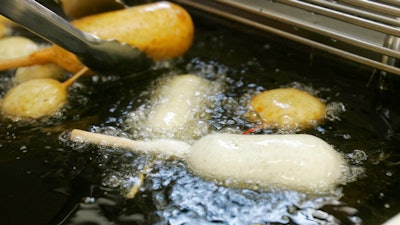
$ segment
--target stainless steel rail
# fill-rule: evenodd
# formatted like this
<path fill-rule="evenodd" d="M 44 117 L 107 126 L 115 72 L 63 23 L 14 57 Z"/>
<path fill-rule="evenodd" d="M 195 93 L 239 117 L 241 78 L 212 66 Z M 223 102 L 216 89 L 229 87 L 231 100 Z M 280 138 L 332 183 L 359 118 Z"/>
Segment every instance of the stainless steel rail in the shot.
<path fill-rule="evenodd" d="M 373 1 L 369 0 L 264 0 L 176 0 L 176 2 L 213 14 L 248 25 L 321 50 L 388 73 L 400 75 L 400 68 L 396 65 L 400 59 L 400 18 L 400 1 L 392 0 Z"/>

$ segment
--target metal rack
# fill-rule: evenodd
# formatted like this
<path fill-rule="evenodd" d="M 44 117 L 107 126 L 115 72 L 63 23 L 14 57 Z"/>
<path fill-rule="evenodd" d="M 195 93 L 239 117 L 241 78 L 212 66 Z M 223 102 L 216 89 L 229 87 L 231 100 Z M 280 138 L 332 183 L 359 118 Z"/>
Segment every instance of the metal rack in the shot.
<path fill-rule="evenodd" d="M 181 4 L 219 16 L 278 35 L 285 38 L 353 61 L 376 69 L 385 73 L 400 75 L 400 68 L 396 65 L 400 57 L 400 17 L 400 1 L 394 0 L 373 1 L 369 0 L 339 0 L 335 1 L 329 0 L 262 0 L 175 0 Z"/>

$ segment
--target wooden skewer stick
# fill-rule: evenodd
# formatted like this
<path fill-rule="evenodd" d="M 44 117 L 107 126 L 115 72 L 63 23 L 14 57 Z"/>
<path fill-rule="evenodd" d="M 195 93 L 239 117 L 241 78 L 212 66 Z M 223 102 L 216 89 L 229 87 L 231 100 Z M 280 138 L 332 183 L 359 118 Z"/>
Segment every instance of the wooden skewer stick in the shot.
<path fill-rule="evenodd" d="M 85 67 L 83 68 L 72 76 L 72 77 L 62 83 L 62 86 L 63 84 L 64 88 L 66 88 L 72 85 L 76 80 L 90 70 L 89 69 L 88 67 Z"/>
<path fill-rule="evenodd" d="M 133 199 L 139 191 L 139 190 L 142 185 L 144 181 L 145 175 L 142 173 L 141 172 L 138 176 L 139 181 L 138 182 L 138 183 L 133 186 L 134 187 L 131 187 L 127 194 L 124 196 L 129 199 Z"/>
<path fill-rule="evenodd" d="M 50 52 L 51 48 L 44 48 L 32 54 L 25 57 L 17 58 L 13 59 L 3 60 L 0 63 L 0 71 L 1 71 L 14 68 L 31 66 L 36 65 L 51 63 L 51 58 L 52 53 Z"/>
<path fill-rule="evenodd" d="M 77 129 L 73 129 L 70 134 L 70 140 L 77 142 L 82 142 L 89 143 L 97 145 L 110 147 L 127 149 L 134 152 L 147 153 L 156 153 L 168 156 L 184 157 L 189 150 L 190 146 L 186 143 L 181 141 L 166 139 L 162 139 L 146 141 L 139 141 L 133 140 L 126 138 L 119 137 L 96 133 L 89 132 Z M 143 183 L 145 178 L 145 172 L 146 174 L 152 165 L 147 165 L 143 172 L 138 175 L 139 182 L 132 187 L 125 196 L 126 198 L 132 199 L 135 197 Z"/>
<path fill-rule="evenodd" d="M 117 137 L 103 134 L 95 133 L 90 132 L 77 129 L 73 129 L 70 134 L 70 140 L 77 142 L 91 143 L 97 145 L 110 147 L 115 148 L 120 148 L 127 149 L 133 152 L 146 153 L 157 153 L 162 154 L 168 156 L 185 157 L 188 152 L 190 148 L 190 145 L 184 142 L 176 140 L 168 139 L 161 139 L 145 141 L 136 140 L 132 140 L 127 138 Z"/>

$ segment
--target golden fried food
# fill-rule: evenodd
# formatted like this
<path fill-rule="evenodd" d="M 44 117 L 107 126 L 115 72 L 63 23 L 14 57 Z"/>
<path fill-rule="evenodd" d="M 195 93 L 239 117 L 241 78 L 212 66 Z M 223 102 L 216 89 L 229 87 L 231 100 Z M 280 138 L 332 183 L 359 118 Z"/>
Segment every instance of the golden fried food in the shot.
<path fill-rule="evenodd" d="M 251 99 L 250 104 L 253 110 L 254 110 L 261 121 L 263 127 L 281 129 L 285 130 L 302 129 L 315 125 L 324 119 L 326 112 L 325 105 L 321 100 L 306 92 L 293 88 L 283 88 L 279 89 L 275 89 L 266 91 L 258 94 Z"/>
<path fill-rule="evenodd" d="M 15 74 L 13 78 L 13 82 L 14 84 L 18 84 L 32 79 L 45 78 L 50 78 L 58 80 L 61 80 L 64 76 L 65 71 L 60 67 L 57 65 L 50 63 L 51 64 L 37 65 L 26 67 L 19 67 L 15 72 Z"/>
<path fill-rule="evenodd" d="M 14 59 L 27 56 L 38 50 L 39 50 L 39 46 L 33 41 L 27 38 L 19 36 L 9 36 L 11 37 L 7 37 L 0 39 L 0 60 L 5 60 Z"/>
<path fill-rule="evenodd" d="M 194 32 L 193 24 L 190 16 L 184 9 L 177 5 L 167 2 L 157 2 L 115 11 L 103 13 L 82 18 L 72 22 L 75 26 L 81 30 L 95 35 L 103 39 L 115 39 L 121 42 L 135 47 L 144 52 L 151 58 L 155 60 L 159 60 L 168 59 L 180 56 L 188 50 L 192 43 Z M 9 61 L 0 62 L 0 70 L 24 66 L 28 66 L 37 64 L 54 63 L 71 73 L 75 73 L 84 67 L 75 55 L 65 50 L 58 46 L 54 45 L 36 52 L 27 57 Z"/>
<path fill-rule="evenodd" d="M 52 79 L 33 79 L 16 86 L 8 91 L 1 103 L 2 112 L 7 116 L 17 119 L 25 118 L 36 119 L 46 115 L 52 115 L 58 111 L 67 101 L 67 91 L 59 81 Z"/>
<path fill-rule="evenodd" d="M 83 69 L 66 81 L 62 83 L 54 79 L 47 78 L 33 79 L 22 83 L 10 89 L 1 101 L 0 104 L 1 111 L 3 115 L 14 120 L 29 119 L 36 119 L 47 116 L 52 116 L 62 108 L 67 101 L 68 93 L 68 87 L 78 78 L 87 71 L 87 69 Z"/>
<path fill-rule="evenodd" d="M 155 60 L 166 59 L 180 56 L 186 52 L 191 45 L 194 33 L 193 23 L 189 14 L 184 9 L 177 5 L 167 2 L 158 2 L 129 8 L 122 10 L 94 15 L 82 18 L 73 22 L 75 26 L 84 31 L 98 36 L 104 39 L 110 39 L 114 38 L 122 42 L 138 48 L 149 56 Z"/>
<path fill-rule="evenodd" d="M 116 1 L 102 0 L 83 0 L 85 1 L 79 0 L 61 0 L 57 1 L 59 2 L 65 14 L 70 18 L 80 18 L 88 15 L 97 14 L 103 12 L 114 10 L 122 9 L 125 5 L 120 1 L 114 0 Z"/>

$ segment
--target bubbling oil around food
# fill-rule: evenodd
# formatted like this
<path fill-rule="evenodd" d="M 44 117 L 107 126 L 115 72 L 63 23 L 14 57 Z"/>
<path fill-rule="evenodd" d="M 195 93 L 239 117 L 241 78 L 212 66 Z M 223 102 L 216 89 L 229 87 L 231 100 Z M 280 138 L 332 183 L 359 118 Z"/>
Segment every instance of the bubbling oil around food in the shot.
<path fill-rule="evenodd" d="M 212 81 L 205 79 L 198 75 L 191 74 L 181 75 L 172 75 L 170 74 L 156 80 L 149 89 L 152 90 L 149 94 L 150 98 L 146 101 L 135 110 L 129 113 L 125 122 L 125 129 L 136 139 L 147 139 L 166 138 L 183 140 L 190 143 L 206 134 L 211 132 L 208 121 L 210 117 L 209 113 L 212 109 L 216 101 L 216 96 L 221 95 L 224 88 L 223 75 L 218 80 Z M 192 85 L 189 89 L 183 86 Z M 196 90 L 191 90 L 191 88 L 199 88 Z M 179 109 L 185 107 L 185 110 Z M 186 92 L 182 90 L 186 88 Z"/>
<path fill-rule="evenodd" d="M 146 178 L 136 199 L 118 202 L 109 195 L 100 196 L 95 194 L 83 198 L 77 209 L 68 214 L 69 220 L 63 220 L 62 224 L 80 224 L 84 223 L 109 224 L 203 224 L 250 224 L 254 223 L 267 224 L 273 223 L 294 224 L 362 224 L 361 215 L 356 212 L 372 206 L 364 202 L 357 185 L 349 187 L 343 199 L 340 189 L 336 194 L 325 196 L 306 196 L 298 192 L 276 190 L 269 192 L 221 187 L 212 181 L 205 181 L 189 173 L 185 165 L 178 161 L 167 161 L 157 159 L 149 173 L 143 170 L 146 164 L 156 159 L 121 152 L 120 150 L 107 148 L 98 150 L 96 170 L 85 170 L 86 176 L 99 176 L 97 172 L 102 171 L 103 180 L 102 184 L 90 183 L 94 186 L 101 185 L 108 194 L 113 191 L 124 193 L 137 182 L 138 173 L 146 173 Z M 261 59 L 256 59 L 253 55 L 258 53 L 249 45 L 245 45 L 251 52 L 251 59 L 243 64 L 252 64 L 258 74 L 253 76 L 261 78 L 258 66 L 262 65 L 263 77 L 276 77 L 277 82 L 260 82 L 259 78 L 251 78 L 250 82 L 236 76 L 236 72 L 214 61 L 205 61 L 195 58 L 185 68 L 187 73 L 193 73 L 213 81 L 221 77 L 227 91 L 216 95 L 213 109 L 206 108 L 210 115 L 205 133 L 214 131 L 232 133 L 251 128 L 255 125 L 243 119 L 242 115 L 247 111 L 247 101 L 257 91 L 268 89 L 270 84 L 274 86 L 299 88 L 312 92 L 325 101 L 328 107 L 327 126 L 322 125 L 307 131 L 334 141 L 339 151 L 343 151 L 353 166 L 368 166 L 370 161 L 377 167 L 386 160 L 392 160 L 390 156 L 379 161 L 381 156 L 391 152 L 394 148 L 378 142 L 372 145 L 368 132 L 357 132 L 364 127 L 348 121 L 343 116 L 347 111 L 350 100 L 343 104 L 340 97 L 332 101 L 330 96 L 351 96 L 355 89 L 343 94 L 345 87 L 341 87 L 339 93 L 329 88 L 314 88 L 299 82 L 291 83 L 292 80 L 303 80 L 300 76 L 283 79 L 288 71 L 287 55 L 284 56 L 285 64 L 270 71 L 266 69 Z M 86 110 L 79 107 L 89 105 L 94 99 L 87 99 L 85 95 L 79 99 L 73 96 L 74 107 L 69 106 L 63 116 L 67 115 L 68 119 L 75 118 L 77 122 L 65 125 L 54 119 L 45 124 L 51 129 L 75 128 L 79 126 L 84 128 L 100 122 L 97 120 L 89 121 L 83 126 L 79 117 L 87 119 L 81 114 Z M 113 123 L 116 127 L 103 126 L 92 128 L 93 132 L 102 132 L 131 138 L 150 137 L 152 133 L 131 127 L 131 131 L 123 129 L 126 115 L 131 109 L 126 109 L 115 117 L 106 119 L 110 121 L 124 121 Z M 217 54 L 222 54 L 226 58 L 241 63 L 246 56 L 246 49 L 240 49 L 240 57 L 232 57 L 236 50 L 221 51 L 220 46 L 229 46 L 229 37 L 212 33 L 211 45 L 219 46 L 214 48 L 203 48 L 209 44 L 208 40 L 195 46 L 195 51 L 203 49 L 209 55 L 211 49 Z M 25 135 L 31 137 L 24 124 L 16 123 L 11 124 L 1 123 L 0 128 L 8 133 L 19 128 L 24 132 L 16 132 L 24 143 L 15 148 L 26 149 Z M 268 48 L 262 49 L 263 57 L 273 59 L 271 65 L 280 60 L 272 50 L 277 47 L 268 44 Z M 0 78 L 0 89 L 2 95 L 10 86 L 9 76 L 11 71 L 7 71 Z M 384 176 L 377 176 L 382 182 L 374 181 L 361 187 L 375 191 L 377 184 L 388 184 L 392 180 Z M 132 98 L 147 103 L 152 90 L 143 92 L 138 98 L 136 93 L 124 93 Z M 319 86 L 329 87 L 342 84 L 323 82 L 319 76 Z M 72 150 L 87 151 L 88 146 L 73 145 Z M 285 132 L 266 129 L 258 132 L 265 134 Z M 331 124 L 342 121 L 348 126 L 337 128 Z M 349 113 L 356 118 L 360 118 L 359 109 Z M 243 68 L 243 75 L 250 74 L 251 69 Z M 381 173 L 370 170 L 371 178 Z M 5 145 L 0 145 L 3 153 L 9 151 Z M 244 39 L 234 38 L 241 42 L 230 46 L 240 46 Z M 364 205 L 357 210 L 355 200 Z M 35 128 L 46 129 L 38 125 L 41 121 L 31 126 Z M 45 148 L 54 153 L 61 149 Z M 68 165 L 77 166 L 76 158 Z M 335 208 L 333 211 L 326 210 L 325 206 Z M 104 86 L 116 80 L 104 81 Z M 143 205 L 147 206 L 147 210 L 139 211 Z M 357 91 L 355 97 L 360 98 L 361 93 Z M 368 110 L 362 103 L 359 108 Z M 66 160 L 59 160 L 59 167 Z M 385 171 L 385 167 L 379 167 L 379 171 Z M 28 146 L 28 153 L 34 147 Z M 49 161 L 54 161 L 54 157 L 49 157 Z M 335 81 L 341 78 L 327 79 Z M 283 52 L 279 49 L 278 57 Z M 99 77 L 104 80 L 110 77 Z M 366 121 L 361 118 L 355 121 Z M 202 53 L 196 52 L 196 57 Z M 135 102 L 129 105 L 139 105 Z M 38 149 L 43 144 L 39 142 Z M 387 194 L 382 190 L 382 196 Z M 39 140 L 44 137 L 38 135 Z M 355 187 L 355 191 L 348 190 Z M 113 213 L 120 215 L 113 217 Z M 115 107 L 122 103 L 117 102 Z M 104 108 L 111 107 L 105 104 Z M 378 215 L 383 213 L 373 212 Z"/>
<path fill-rule="evenodd" d="M 145 174 L 145 182 L 141 184 L 139 193 L 150 193 L 156 207 L 155 213 L 159 216 L 155 223 L 184 224 L 243 224 L 286 223 L 305 224 L 309 222 L 307 218 L 313 217 L 313 224 L 339 224 L 336 219 L 320 210 L 324 205 L 337 205 L 341 195 L 340 189 L 326 196 L 310 196 L 294 191 L 273 189 L 269 191 L 230 188 L 221 186 L 219 181 L 211 179 L 206 181 L 188 172 L 187 166 L 178 160 L 173 160 L 160 157 L 149 156 L 138 156 L 130 165 L 120 166 L 117 170 L 109 169 L 105 174 L 103 183 L 105 187 L 120 189 L 123 194 L 136 185 L 140 174 Z M 138 139 L 143 139 L 159 137 L 179 138 L 189 142 L 193 141 L 200 137 L 213 132 L 237 133 L 257 125 L 242 118 L 248 109 L 248 103 L 252 95 L 267 88 L 253 83 L 248 83 L 230 78 L 227 74 L 224 66 L 213 63 L 196 61 L 186 67 L 188 71 L 211 81 L 215 83 L 212 94 L 212 100 L 198 111 L 206 111 L 209 116 L 190 125 L 189 137 L 186 129 L 184 134 L 178 133 L 173 135 L 169 132 L 158 132 L 154 137 L 154 130 L 145 129 L 143 125 L 151 108 L 153 96 L 158 94 L 157 87 L 178 74 L 171 73 L 153 83 L 150 89 L 141 93 L 139 98 L 142 103 L 137 109 L 126 114 L 127 118 L 121 126 L 125 128 L 121 130 L 111 127 L 99 127 L 92 131 Z M 327 115 L 329 121 L 339 120 L 341 113 L 345 112 L 345 107 L 339 102 L 328 103 L 328 99 L 322 99 L 329 105 Z M 282 85 L 282 87 L 294 87 L 318 96 L 319 90 L 297 82 Z M 346 177 L 341 182 L 346 183 L 355 179 L 363 171 L 356 164 L 349 173 L 355 175 Z M 285 133 L 289 131 L 271 130 L 266 129 L 259 132 L 267 134 L 276 133 Z M 317 127 L 313 131 L 320 134 L 327 132 L 321 127 Z M 198 124 L 204 125 L 206 129 L 199 129 Z M 106 148 L 104 153 L 108 155 L 111 149 Z M 150 170 L 145 169 L 150 165 Z M 330 92 L 327 88 L 324 92 Z M 294 129 L 291 133 L 296 133 Z M 221 73 L 212 73 L 216 71 Z"/>

